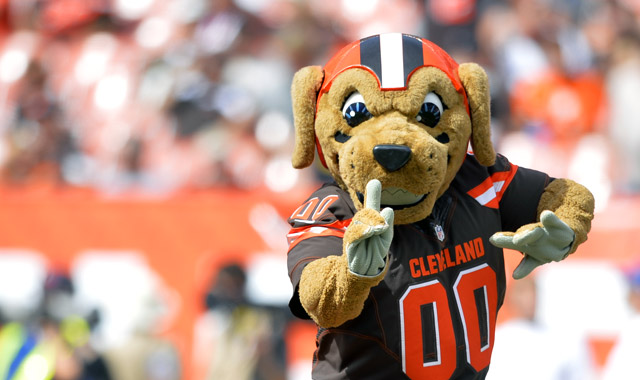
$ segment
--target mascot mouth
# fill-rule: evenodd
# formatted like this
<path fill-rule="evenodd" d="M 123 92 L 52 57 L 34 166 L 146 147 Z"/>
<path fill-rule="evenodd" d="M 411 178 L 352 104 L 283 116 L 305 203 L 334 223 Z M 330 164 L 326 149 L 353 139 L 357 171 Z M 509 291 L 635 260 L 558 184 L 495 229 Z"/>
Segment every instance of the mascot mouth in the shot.
<path fill-rule="evenodd" d="M 382 189 L 380 204 L 381 203 L 380 208 L 389 207 L 395 210 L 399 210 L 417 205 L 425 199 L 430 193 L 418 195 L 401 188 L 393 187 Z M 360 202 L 364 204 L 364 195 L 357 191 L 357 196 Z"/>

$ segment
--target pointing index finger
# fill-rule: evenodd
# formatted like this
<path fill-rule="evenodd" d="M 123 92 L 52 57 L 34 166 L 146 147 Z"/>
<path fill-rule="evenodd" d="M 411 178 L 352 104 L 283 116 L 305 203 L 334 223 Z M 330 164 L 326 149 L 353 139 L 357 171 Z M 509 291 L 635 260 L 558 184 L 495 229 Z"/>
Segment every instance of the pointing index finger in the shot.
<path fill-rule="evenodd" d="M 364 207 L 373 209 L 376 211 L 380 211 L 381 188 L 381 184 L 379 180 L 373 179 L 368 182 L 366 187 L 365 196 L 365 200 Z"/>

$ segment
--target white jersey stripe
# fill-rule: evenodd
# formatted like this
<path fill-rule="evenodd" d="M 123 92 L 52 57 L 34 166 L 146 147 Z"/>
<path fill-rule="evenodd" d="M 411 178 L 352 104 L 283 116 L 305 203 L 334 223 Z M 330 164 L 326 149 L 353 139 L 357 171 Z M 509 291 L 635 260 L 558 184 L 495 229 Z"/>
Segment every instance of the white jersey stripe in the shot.
<path fill-rule="evenodd" d="M 495 199 L 497 195 L 494 187 L 492 186 L 483 193 L 475 198 L 481 205 L 485 205 L 491 201 L 491 200 Z"/>
<path fill-rule="evenodd" d="M 497 195 L 502 189 L 504 185 L 505 181 L 493 182 L 493 186 L 488 189 L 483 193 L 475 198 L 481 205 L 485 205 L 497 197 Z"/>
<path fill-rule="evenodd" d="M 381 85 L 381 89 L 403 88 L 404 84 L 403 51 L 402 34 L 399 33 L 380 34 L 381 71 L 382 72 Z"/>

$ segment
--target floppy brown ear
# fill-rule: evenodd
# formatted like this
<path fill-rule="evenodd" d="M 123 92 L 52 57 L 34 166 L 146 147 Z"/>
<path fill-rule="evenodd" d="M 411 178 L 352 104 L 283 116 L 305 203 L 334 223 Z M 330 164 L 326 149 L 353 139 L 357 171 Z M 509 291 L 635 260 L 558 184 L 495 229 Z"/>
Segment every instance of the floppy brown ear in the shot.
<path fill-rule="evenodd" d="M 295 73 L 292 84 L 291 89 L 295 134 L 295 144 L 292 159 L 292 166 L 299 169 L 307 167 L 313 163 L 315 147 L 315 132 L 314 127 L 317 95 L 323 80 L 323 69 L 319 66 L 307 66 Z"/>
<path fill-rule="evenodd" d="M 483 165 L 490 166 L 494 164 L 496 154 L 491 141 L 490 93 L 488 77 L 484 70 L 477 64 L 473 63 L 464 63 L 459 65 L 458 73 L 468 98 L 471 116 L 472 126 L 472 137 L 471 142 L 476 159 Z"/>

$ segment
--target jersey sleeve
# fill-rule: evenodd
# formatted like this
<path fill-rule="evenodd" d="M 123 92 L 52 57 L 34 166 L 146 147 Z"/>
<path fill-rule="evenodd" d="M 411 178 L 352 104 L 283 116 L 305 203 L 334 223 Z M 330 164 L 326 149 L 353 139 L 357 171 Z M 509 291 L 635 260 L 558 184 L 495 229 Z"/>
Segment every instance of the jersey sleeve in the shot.
<path fill-rule="evenodd" d="M 499 169 L 506 169 L 502 172 L 505 181 L 501 190 L 502 194 L 499 200 L 499 208 L 501 213 L 502 227 L 504 231 L 514 231 L 526 224 L 537 222 L 537 209 L 541 196 L 545 189 L 552 179 L 545 173 L 535 170 L 517 166 L 510 163 L 504 156 L 498 156 L 498 160 L 494 168 Z"/>
<path fill-rule="evenodd" d="M 287 236 L 289 246 L 287 256 L 288 273 L 294 290 L 289 306 L 293 314 L 301 318 L 309 318 L 300 304 L 297 291 L 302 272 L 306 265 L 317 259 L 329 256 L 342 254 L 342 240 L 346 228 L 351 222 L 354 212 L 354 208 L 347 194 L 336 185 L 326 185 L 315 192 L 300 206 L 293 213 L 287 221 L 292 227 Z"/>
<path fill-rule="evenodd" d="M 514 231 L 523 225 L 537 221 L 537 209 L 542 193 L 551 180 L 547 174 L 534 170 L 517 166 L 509 162 L 507 158 L 498 154 L 494 165 L 487 168 L 482 166 L 473 159 L 469 159 L 462 173 L 464 188 L 469 189 L 466 193 L 483 206 L 499 210 L 501 218 L 503 231 Z"/>

